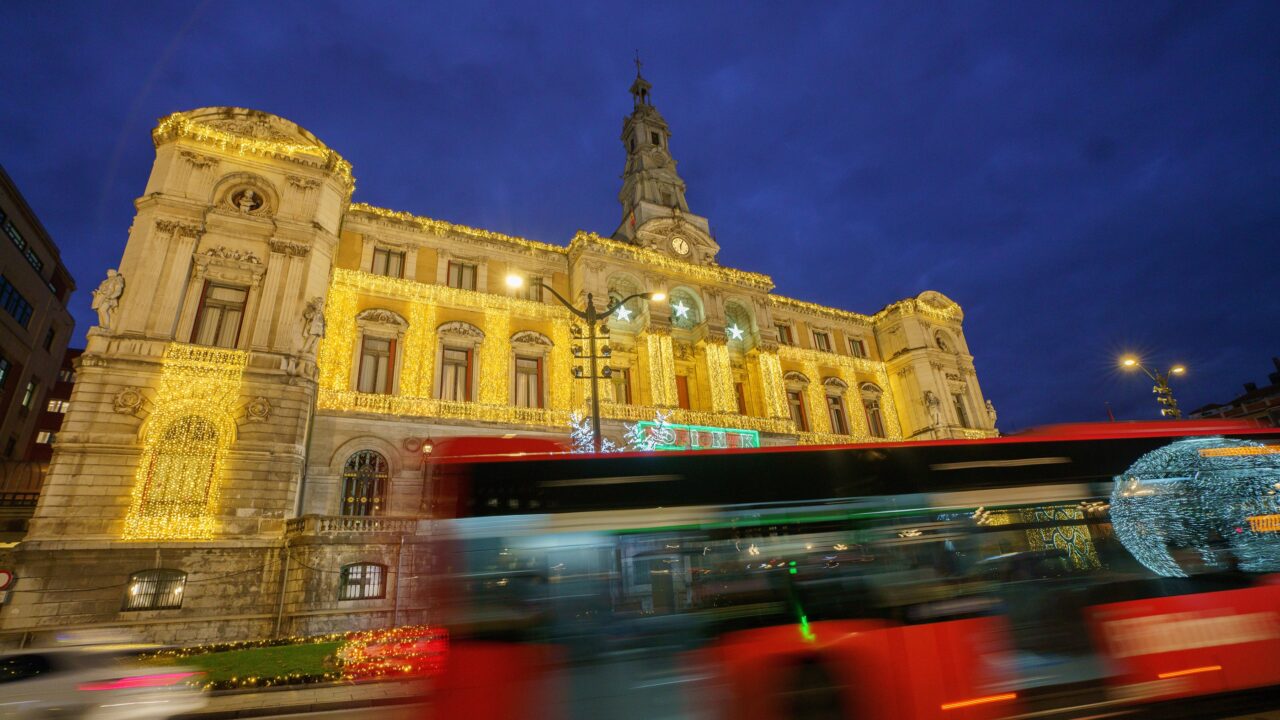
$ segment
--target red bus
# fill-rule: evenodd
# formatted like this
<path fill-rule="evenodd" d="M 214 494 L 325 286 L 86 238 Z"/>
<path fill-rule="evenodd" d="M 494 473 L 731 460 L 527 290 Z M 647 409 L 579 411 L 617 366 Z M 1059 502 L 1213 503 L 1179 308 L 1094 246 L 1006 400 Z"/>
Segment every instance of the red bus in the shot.
<path fill-rule="evenodd" d="M 989 440 L 584 456 L 513 440 L 439 444 L 427 463 L 433 548 L 432 622 L 448 629 L 452 643 L 436 697 L 439 711 L 468 717 L 923 718 L 1071 717 L 1176 701 L 1180 710 L 1280 684 L 1280 588 L 1267 573 L 1280 571 L 1280 432 L 1237 422 L 1076 425 Z"/>

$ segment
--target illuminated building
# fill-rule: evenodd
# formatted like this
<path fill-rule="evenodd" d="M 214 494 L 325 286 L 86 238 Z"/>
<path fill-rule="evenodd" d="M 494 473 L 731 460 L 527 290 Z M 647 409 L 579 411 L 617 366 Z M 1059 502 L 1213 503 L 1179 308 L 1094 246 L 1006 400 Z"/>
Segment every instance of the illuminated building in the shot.
<path fill-rule="evenodd" d="M 995 419 L 980 390 L 956 303 L 931 290 L 863 315 L 777 295 L 769 275 L 721 266 L 708 220 L 691 212 L 668 143 L 671 131 L 650 100 L 648 83 L 637 75 L 622 136 L 625 158 L 619 226 L 608 237 L 582 231 L 563 244 L 540 242 L 355 202 L 352 165 L 308 132 L 284 118 L 239 108 L 206 108 L 167 116 L 152 132 L 157 155 L 119 266 L 97 291 L 111 304 L 89 336 L 44 493 L 25 542 L 17 549 L 20 576 L 94 588 L 67 595 L 20 591 L 2 617 L 9 630 L 107 622 L 137 626 L 161 641 L 303 633 L 413 621 L 398 578 L 414 561 L 423 448 L 446 435 L 528 435 L 569 438 L 571 414 L 586 408 L 585 383 L 575 382 L 571 314 L 532 284 L 516 292 L 503 281 L 511 273 L 542 281 L 576 303 L 660 290 L 665 301 L 634 300 L 610 318 L 611 378 L 601 386 L 605 434 L 618 441 L 629 424 L 666 413 L 696 447 L 748 436 L 763 445 L 992 436 Z M 60 566 L 87 568 L 70 580 Z M 223 619 L 197 631 L 195 620 Z"/>
<path fill-rule="evenodd" d="M 1268 384 L 1260 387 L 1256 382 L 1244 383 L 1244 393 L 1225 403 L 1211 403 L 1188 413 L 1189 418 L 1251 419 L 1257 421 L 1261 426 L 1280 427 L 1280 357 L 1273 357 L 1272 361 L 1276 370 L 1268 375 Z"/>

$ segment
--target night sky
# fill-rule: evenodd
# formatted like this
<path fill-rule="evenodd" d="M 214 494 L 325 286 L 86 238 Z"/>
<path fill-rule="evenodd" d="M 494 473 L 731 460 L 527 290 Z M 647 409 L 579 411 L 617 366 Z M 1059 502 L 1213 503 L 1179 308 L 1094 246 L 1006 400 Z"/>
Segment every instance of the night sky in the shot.
<path fill-rule="evenodd" d="M 1120 420 L 1155 417 L 1149 382 L 1116 371 L 1116 356 L 1134 350 L 1155 365 L 1186 363 L 1191 373 L 1173 384 L 1184 410 L 1235 397 L 1246 380 L 1265 383 L 1273 355 L 1280 355 L 1280 291 L 1280 3 L 867 3 L 843 8 L 831 3 L 620 3 L 440 4 L 222 2 L 98 3 L 8 3 L 0 32 L 0 159 L 53 236 L 80 288 L 73 300 L 79 347 L 90 324 L 89 293 L 119 258 L 154 156 L 149 131 L 163 114 L 204 106 L 237 105 L 268 111 L 298 122 L 353 163 L 359 201 L 559 244 L 581 228 L 609 235 L 620 221 L 621 130 L 638 47 L 658 107 L 673 128 L 672 146 L 693 212 L 710 218 L 725 265 L 771 274 L 781 294 L 867 313 L 930 288 L 959 301 L 983 391 L 996 403 L 1004 431 L 1051 422 L 1105 419 L 1108 401 Z"/>

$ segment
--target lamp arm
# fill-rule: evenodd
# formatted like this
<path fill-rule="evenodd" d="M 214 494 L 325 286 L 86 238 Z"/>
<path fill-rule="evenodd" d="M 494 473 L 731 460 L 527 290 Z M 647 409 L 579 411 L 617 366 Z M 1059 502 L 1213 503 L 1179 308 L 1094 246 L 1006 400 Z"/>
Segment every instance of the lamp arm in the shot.
<path fill-rule="evenodd" d="M 565 307 L 578 317 L 585 320 L 587 316 L 586 312 L 575 307 L 566 299 L 552 287 L 539 281 L 536 285 L 548 291 Z"/>
<path fill-rule="evenodd" d="M 597 317 L 606 318 L 613 314 L 616 310 L 624 305 L 632 299 L 641 298 L 647 298 L 651 297 L 651 293 L 635 293 L 617 302 L 612 304 L 602 313 Z"/>

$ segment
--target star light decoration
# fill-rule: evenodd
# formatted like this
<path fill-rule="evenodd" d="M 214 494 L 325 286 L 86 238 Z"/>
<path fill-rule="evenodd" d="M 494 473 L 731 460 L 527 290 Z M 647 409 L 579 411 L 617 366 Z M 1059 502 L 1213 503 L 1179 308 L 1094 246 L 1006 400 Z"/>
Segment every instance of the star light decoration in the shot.
<path fill-rule="evenodd" d="M 615 315 L 618 320 L 622 322 L 630 322 L 632 315 L 632 313 L 624 304 L 615 311 Z"/>
<path fill-rule="evenodd" d="M 742 341 L 744 338 L 744 331 L 735 324 L 728 326 L 727 331 L 732 340 Z"/>
<path fill-rule="evenodd" d="M 677 318 L 689 319 L 689 313 L 690 307 L 684 304 L 682 300 L 678 300 L 671 306 Z"/>

